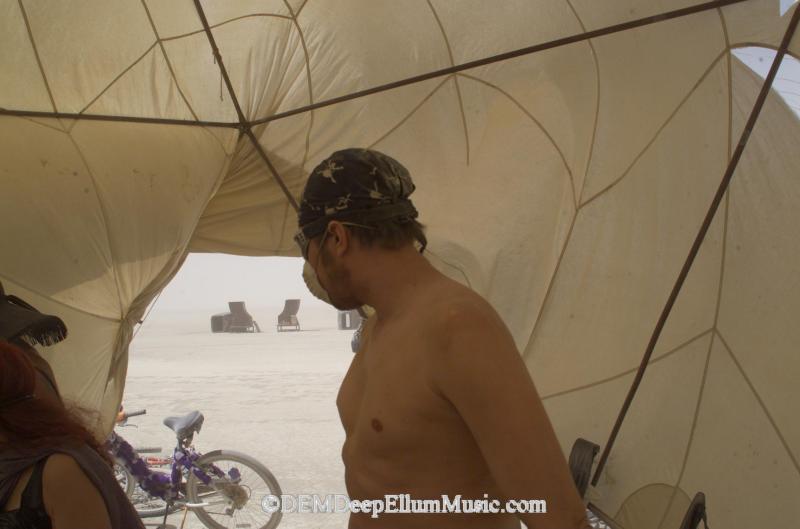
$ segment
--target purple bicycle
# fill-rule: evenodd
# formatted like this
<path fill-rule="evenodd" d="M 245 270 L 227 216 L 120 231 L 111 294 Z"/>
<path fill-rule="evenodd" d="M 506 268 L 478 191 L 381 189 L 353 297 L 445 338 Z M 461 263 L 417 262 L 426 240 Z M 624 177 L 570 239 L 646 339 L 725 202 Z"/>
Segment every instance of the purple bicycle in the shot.
<path fill-rule="evenodd" d="M 262 509 L 262 499 L 268 495 L 281 496 L 281 489 L 274 475 L 262 464 L 246 454 L 228 450 L 217 450 L 204 454 L 197 452 L 193 445 L 194 434 L 200 431 L 205 417 L 198 410 L 185 415 L 163 419 L 164 424 L 175 432 L 178 441 L 171 457 L 142 457 L 142 453 L 156 451 L 161 449 L 135 449 L 118 434 L 112 433 L 108 440 L 108 447 L 115 461 L 115 471 L 118 481 L 141 517 L 164 516 L 164 524 L 169 513 L 185 508 L 192 510 L 209 529 L 242 528 L 273 529 L 279 525 L 282 516 L 280 510 L 270 513 Z M 145 410 L 123 413 L 122 424 L 130 417 L 145 414 Z"/>

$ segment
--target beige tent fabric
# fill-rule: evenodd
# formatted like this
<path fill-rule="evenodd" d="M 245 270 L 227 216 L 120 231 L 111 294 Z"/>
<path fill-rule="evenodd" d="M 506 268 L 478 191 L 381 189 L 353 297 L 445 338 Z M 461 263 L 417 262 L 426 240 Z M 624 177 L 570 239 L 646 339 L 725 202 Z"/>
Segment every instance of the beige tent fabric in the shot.
<path fill-rule="evenodd" d="M 8 290 L 65 319 L 71 338 L 46 352 L 66 396 L 101 413 L 106 431 L 124 390 L 128 345 L 144 309 L 175 274 L 189 251 L 250 255 L 299 255 L 291 239 L 297 224 L 291 200 L 298 201 L 308 170 L 335 149 L 359 145 L 387 151 L 408 166 L 418 187 L 414 200 L 429 231 L 429 259 L 441 270 L 486 296 L 507 322 L 544 399 L 566 453 L 577 436 L 604 444 L 660 313 L 726 167 L 762 82 L 728 52 L 750 44 L 776 48 L 796 7 L 779 17 L 778 0 L 753 0 L 459 72 L 256 125 L 251 130 L 276 173 L 238 127 L 238 113 L 191 0 L 42 2 L 1 0 L 0 7 L 0 109 L 178 120 L 159 123 L 0 115 L 0 278 Z M 791 526 L 800 516 L 800 428 L 795 421 L 800 365 L 792 347 L 799 339 L 792 317 L 800 312 L 798 224 L 800 123 L 780 99 L 772 95 L 668 321 L 600 482 L 589 497 L 629 529 L 674 528 L 697 490 L 707 493 L 711 525 L 735 528 Z M 493 3 L 478 1 L 269 0 L 201 1 L 245 120 L 254 121 L 360 90 L 535 44 L 701 3 L 697 0 L 542 0 Z M 790 51 L 800 55 L 800 36 L 795 36 Z"/>
<path fill-rule="evenodd" d="M 4 213 L 2 227 L 3 253 L 0 278 L 11 292 L 25 298 L 41 310 L 55 312 L 67 322 L 70 339 L 45 351 L 66 397 L 93 409 L 102 409 L 107 429 L 121 398 L 131 330 L 151 300 L 180 263 L 198 219 L 229 165 L 229 159 L 216 136 L 199 127 L 171 126 L 44 119 L 33 120 L 4 117 L 0 119 L 3 191 L 0 195 L 0 207 Z M 226 142 L 234 144 L 237 131 L 230 130 Z M 175 152 L 187 152 L 192 156 L 175 157 Z"/>
<path fill-rule="evenodd" d="M 598 487 L 589 493 L 604 509 L 636 528 L 675 527 L 670 502 L 684 502 L 698 491 L 706 492 L 713 524 L 730 527 L 762 526 L 768 520 L 776 527 L 791 527 L 800 512 L 796 499 L 800 486 L 798 459 L 800 438 L 795 418 L 800 389 L 788 380 L 797 380 L 800 368 L 795 355 L 797 338 L 791 318 L 799 312 L 800 286 L 795 277 L 800 244 L 780 227 L 798 223 L 796 203 L 800 184 L 788 175 L 800 174 L 800 159 L 794 146 L 800 144 L 800 124 L 779 97 L 771 96 L 727 196 L 676 304 Z M 554 282 L 553 294 L 525 356 L 566 449 L 575 437 L 606 440 L 617 411 L 606 403 L 622 401 L 638 365 L 639 358 L 662 306 L 651 299 L 665 300 L 679 264 L 661 279 L 658 270 L 673 251 L 680 251 L 679 262 L 687 251 L 657 232 L 672 214 L 693 233 L 700 219 L 685 220 L 688 210 L 663 207 L 661 199 L 687 206 L 696 187 L 682 184 L 679 175 L 670 175 L 670 186 L 651 195 L 653 168 L 647 161 L 654 153 L 642 157 L 638 167 L 608 199 L 629 204 L 643 202 L 643 208 L 601 218 L 590 229 L 578 224 Z M 753 105 L 761 80 L 734 59 L 733 136 L 736 140 Z M 673 152 L 686 153 L 692 138 L 673 138 L 666 127 L 658 141 L 668 143 Z M 720 171 L 692 173 L 686 175 L 717 186 Z M 625 252 L 625 261 L 604 256 L 605 252 Z M 636 197 L 612 197 L 638 191 L 647 194 Z M 590 265 L 582 252 L 594 248 Z M 701 104 L 710 110 L 713 96 Z M 692 97 L 702 98 L 703 84 Z M 582 267 L 579 276 L 571 268 Z"/>

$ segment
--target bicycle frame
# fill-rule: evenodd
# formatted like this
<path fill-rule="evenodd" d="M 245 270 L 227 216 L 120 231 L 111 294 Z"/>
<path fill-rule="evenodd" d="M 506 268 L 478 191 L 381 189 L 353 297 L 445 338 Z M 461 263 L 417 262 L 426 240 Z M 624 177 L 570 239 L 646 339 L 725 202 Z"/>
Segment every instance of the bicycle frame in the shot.
<path fill-rule="evenodd" d="M 126 440 L 113 431 L 108 442 L 110 453 L 119 458 L 142 489 L 152 496 L 159 498 L 170 504 L 181 503 L 186 504 L 181 488 L 183 481 L 183 475 L 192 472 L 205 486 L 213 486 L 214 478 L 221 479 L 227 479 L 234 483 L 238 482 L 241 477 L 238 469 L 234 467 L 227 474 L 213 464 L 208 469 L 212 476 L 196 465 L 196 461 L 203 455 L 196 451 L 191 444 L 191 438 L 178 442 L 174 450 L 169 474 L 164 472 L 150 469 L 147 463 Z"/>

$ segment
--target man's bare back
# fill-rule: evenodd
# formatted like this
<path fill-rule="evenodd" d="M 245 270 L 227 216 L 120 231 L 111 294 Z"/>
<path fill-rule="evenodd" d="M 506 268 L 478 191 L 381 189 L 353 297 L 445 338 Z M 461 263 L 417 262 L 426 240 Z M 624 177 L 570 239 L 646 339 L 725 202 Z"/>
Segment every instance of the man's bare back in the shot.
<path fill-rule="evenodd" d="M 443 392 L 449 374 L 440 372 L 447 369 L 448 327 L 457 324 L 459 312 L 490 309 L 485 301 L 473 292 L 443 276 L 439 276 L 419 290 L 419 295 L 398 316 L 386 321 L 375 315 L 367 321 L 360 347 L 341 386 L 336 402 L 347 437 L 342 451 L 347 489 L 350 499 L 381 499 L 388 494 L 407 494 L 413 499 L 439 499 L 446 493 L 451 499 L 460 494 L 463 499 L 505 499 L 476 439 L 459 410 Z M 477 528 L 500 529 L 520 527 L 519 517 L 513 514 L 384 514 L 377 519 L 365 514 L 352 514 L 349 528 L 374 527 Z M 493 395 L 482 395 L 490 403 Z M 492 355 L 494 350 L 485 350 L 484 355 Z M 530 403 L 523 403 L 522 408 L 530 408 Z M 536 450 L 534 445 L 524 450 Z"/>

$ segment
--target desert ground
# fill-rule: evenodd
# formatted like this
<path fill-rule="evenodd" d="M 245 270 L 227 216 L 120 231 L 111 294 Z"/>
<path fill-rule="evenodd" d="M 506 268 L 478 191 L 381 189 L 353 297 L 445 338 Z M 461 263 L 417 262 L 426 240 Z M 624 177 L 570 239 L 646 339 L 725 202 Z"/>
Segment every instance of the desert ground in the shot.
<path fill-rule="evenodd" d="M 201 432 L 195 437 L 195 447 L 202 452 L 220 449 L 236 450 L 253 456 L 265 465 L 277 478 L 284 494 L 346 494 L 341 451 L 344 435 L 335 404 L 338 389 L 352 358 L 350 343 L 353 331 L 337 330 L 337 311 L 326 306 L 301 307 L 298 315 L 302 330 L 298 332 L 276 332 L 275 324 L 282 307 L 247 307 L 263 332 L 251 334 L 211 333 L 209 311 L 162 311 L 141 326 L 131 346 L 128 376 L 123 403 L 128 410 L 146 408 L 147 415 L 130 419 L 136 427 L 118 428 L 118 432 L 135 446 L 160 446 L 169 454 L 175 442 L 174 434 L 161 423 L 164 417 L 199 410 L 206 416 Z M 280 524 L 281 529 L 342 528 L 347 526 L 347 514 L 325 513 L 315 514 L 285 513 Z M 206 527 L 190 512 L 183 527 L 193 529 Z M 180 527 L 183 515 L 176 512 L 168 517 L 168 525 Z M 148 528 L 158 526 L 159 519 L 145 519 Z"/>

